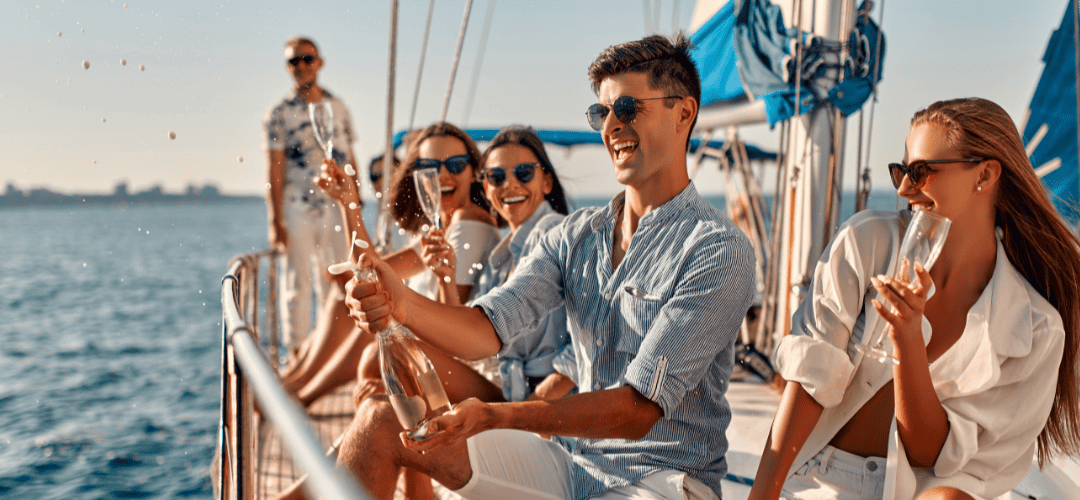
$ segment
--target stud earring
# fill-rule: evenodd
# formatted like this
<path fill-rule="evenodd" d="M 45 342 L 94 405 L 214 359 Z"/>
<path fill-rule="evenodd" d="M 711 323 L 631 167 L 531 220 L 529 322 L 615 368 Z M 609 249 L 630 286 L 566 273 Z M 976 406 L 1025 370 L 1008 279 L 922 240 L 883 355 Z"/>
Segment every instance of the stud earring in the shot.
<path fill-rule="evenodd" d="M 977 186 L 977 191 L 981 191 L 980 192 L 982 191 L 982 186 Z"/>

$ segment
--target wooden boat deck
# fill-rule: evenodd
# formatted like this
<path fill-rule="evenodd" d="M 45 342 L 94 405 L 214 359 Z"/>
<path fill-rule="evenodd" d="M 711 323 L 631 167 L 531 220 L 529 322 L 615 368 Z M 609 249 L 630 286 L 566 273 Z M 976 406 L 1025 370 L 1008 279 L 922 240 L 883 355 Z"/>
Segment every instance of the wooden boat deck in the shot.
<path fill-rule="evenodd" d="M 769 385 L 758 382 L 753 376 L 743 382 L 733 381 L 727 394 L 732 407 L 733 418 L 729 433 L 730 448 L 728 454 L 730 472 L 738 476 L 752 478 L 756 469 L 760 452 L 779 399 L 778 395 Z M 294 462 L 288 451 L 284 446 L 276 429 L 267 421 L 260 421 L 257 457 L 256 499 L 270 499 L 304 475 L 303 468 Z M 353 417 L 352 383 L 315 401 L 308 409 L 315 432 L 328 449 L 336 438 L 342 434 Z M 749 491 L 749 487 L 734 483 L 725 482 L 724 498 L 745 498 Z M 460 498 L 436 483 L 436 498 L 443 500 L 452 500 Z"/>
<path fill-rule="evenodd" d="M 303 468 L 294 462 L 288 450 L 284 445 L 276 428 L 266 420 L 260 420 L 257 447 L 257 458 L 256 499 L 270 499 L 304 475 Z M 353 384 L 349 384 L 315 401 L 308 409 L 313 429 L 325 447 L 329 449 L 335 439 L 342 434 L 353 417 L 354 409 L 352 398 Z"/>
<path fill-rule="evenodd" d="M 732 409 L 732 421 L 727 433 L 729 444 L 727 456 L 731 480 L 723 482 L 723 499 L 744 499 L 749 495 L 750 486 L 740 483 L 739 479 L 754 479 L 759 460 L 780 396 L 772 386 L 736 370 L 735 378 L 729 387 L 727 396 Z M 269 499 L 303 475 L 303 469 L 293 462 L 272 425 L 260 422 L 257 458 L 259 464 L 255 499 Z M 352 385 L 350 384 L 318 400 L 308 409 L 315 431 L 328 449 L 333 440 L 343 432 L 353 417 Z M 1012 494 L 1007 494 L 1002 498 L 1015 499 L 1045 498 L 1052 499 L 1077 498 L 1070 494 L 1080 493 L 1073 484 L 1080 475 L 1080 464 L 1075 459 L 1064 457 L 1043 474 L 1068 483 L 1067 494 L 1047 484 L 1034 467 L 1032 473 Z M 435 483 L 436 498 L 440 500 L 455 500 L 461 498 Z M 404 499 L 399 486 L 397 499 Z"/>

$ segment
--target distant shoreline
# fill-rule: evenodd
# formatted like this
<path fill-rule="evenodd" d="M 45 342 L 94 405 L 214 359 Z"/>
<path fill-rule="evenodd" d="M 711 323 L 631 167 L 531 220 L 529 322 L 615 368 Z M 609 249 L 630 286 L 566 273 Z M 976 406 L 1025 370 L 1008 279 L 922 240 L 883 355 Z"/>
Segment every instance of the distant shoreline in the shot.
<path fill-rule="evenodd" d="M 245 202 L 264 201 L 264 197 L 251 195 L 229 195 L 220 193 L 215 186 L 205 186 L 201 188 L 189 187 L 186 193 L 167 193 L 156 187 L 146 191 L 134 193 L 128 193 L 125 185 L 118 185 L 113 194 L 68 194 L 55 192 L 47 189 L 35 189 L 24 192 L 9 184 L 5 193 L 0 194 L 0 209 L 38 208 L 47 207 L 111 207 L 120 208 L 150 206 L 174 206 L 241 203 Z"/>

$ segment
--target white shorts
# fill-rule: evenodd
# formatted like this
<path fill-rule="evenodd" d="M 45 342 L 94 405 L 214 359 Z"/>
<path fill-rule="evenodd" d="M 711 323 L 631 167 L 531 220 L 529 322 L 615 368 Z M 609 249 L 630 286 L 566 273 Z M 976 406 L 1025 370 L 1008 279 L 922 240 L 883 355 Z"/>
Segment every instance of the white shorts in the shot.
<path fill-rule="evenodd" d="M 791 477 L 785 482 L 780 498 L 787 500 L 862 500 L 879 499 L 883 497 L 886 468 L 886 459 L 879 457 L 866 458 L 843 451 L 831 446 L 827 446 L 805 464 Z"/>
<path fill-rule="evenodd" d="M 469 500 L 503 500 L 516 499 L 558 500 L 571 498 L 571 454 L 559 445 L 532 433 L 512 430 L 494 430 L 481 433 L 468 439 L 467 444 L 472 476 L 469 482 L 455 493 Z M 633 484 L 610 490 L 595 498 L 602 500 L 717 500 L 717 495 L 705 484 L 681 471 L 665 470 L 650 474 Z"/>

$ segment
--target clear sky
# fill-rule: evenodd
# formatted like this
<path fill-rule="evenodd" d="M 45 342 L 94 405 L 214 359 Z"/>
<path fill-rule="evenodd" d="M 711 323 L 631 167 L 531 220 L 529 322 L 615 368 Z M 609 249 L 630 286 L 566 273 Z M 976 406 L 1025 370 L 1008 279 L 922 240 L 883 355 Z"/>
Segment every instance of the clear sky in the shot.
<path fill-rule="evenodd" d="M 3 0 L 0 11 L 0 179 L 22 188 L 46 187 L 66 192 L 110 192 L 117 181 L 127 181 L 132 191 L 159 185 L 169 192 L 213 182 L 227 193 L 260 194 L 267 179 L 261 124 L 265 111 L 291 89 L 292 81 L 283 66 L 282 43 L 294 34 L 315 38 L 326 62 L 319 81 L 346 101 L 360 138 L 354 149 L 363 164 L 378 152 L 385 141 L 389 0 L 282 1 Z M 911 113 L 937 99 L 975 95 L 997 101 L 1021 123 L 1042 69 L 1041 56 L 1051 33 L 1059 24 L 1068 0 L 1037 0 L 1019 3 L 1005 0 L 895 0 L 884 2 L 883 25 L 887 46 L 870 154 L 875 189 L 888 187 L 884 164 L 900 159 Z M 499 0 L 497 4 L 468 127 L 496 127 L 515 122 L 541 127 L 587 130 L 583 110 L 596 99 L 588 86 L 586 67 L 606 46 L 642 37 L 646 32 L 643 3 L 635 0 Z M 438 0 L 417 112 L 417 126 L 439 119 L 465 0 Z M 428 0 L 401 0 L 395 131 L 408 124 Z M 596 147 L 550 151 L 571 195 L 609 196 L 618 191 L 605 152 Z M 489 0 L 475 0 L 448 120 L 462 125 Z M 676 6 L 680 28 L 689 26 L 694 0 L 665 0 L 660 3 L 660 30 L 669 34 Z M 779 139 L 764 125 L 743 130 L 744 138 L 773 151 Z M 721 176 L 709 167 L 696 180 L 703 192 L 722 192 Z M 848 143 L 852 152 L 857 136 L 857 120 L 849 120 Z M 853 157 L 849 157 L 845 181 L 853 181 Z"/>

